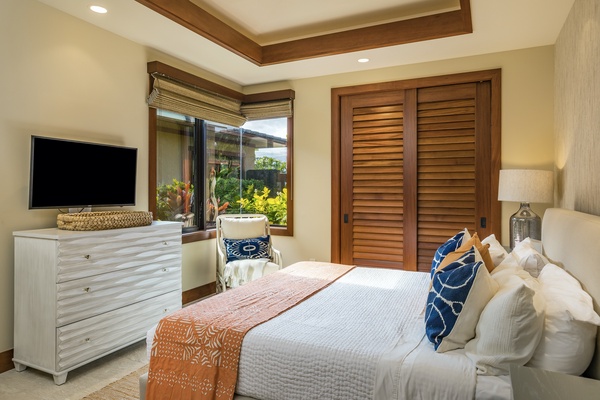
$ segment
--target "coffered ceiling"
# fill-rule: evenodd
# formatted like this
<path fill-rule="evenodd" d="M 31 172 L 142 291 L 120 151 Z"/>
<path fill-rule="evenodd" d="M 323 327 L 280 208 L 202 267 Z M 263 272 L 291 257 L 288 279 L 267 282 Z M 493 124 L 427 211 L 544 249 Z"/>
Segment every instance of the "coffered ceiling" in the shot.
<path fill-rule="evenodd" d="M 502 0 L 285 0 L 37 0 L 43 3 L 140 44 L 175 57 L 244 86 L 274 81 L 303 78 L 431 61 L 554 44 L 574 0 Z M 107 14 L 93 14 L 88 7 L 94 4 L 108 8 Z M 357 63 L 358 58 L 369 58 L 369 63 Z"/>

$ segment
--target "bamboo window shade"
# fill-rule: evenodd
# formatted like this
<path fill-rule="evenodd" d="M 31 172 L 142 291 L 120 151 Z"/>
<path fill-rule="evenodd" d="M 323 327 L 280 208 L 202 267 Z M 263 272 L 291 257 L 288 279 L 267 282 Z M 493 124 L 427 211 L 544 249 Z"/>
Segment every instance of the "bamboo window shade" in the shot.
<path fill-rule="evenodd" d="M 289 118 L 293 116 L 293 103 L 291 99 L 283 99 L 281 100 L 277 100 L 253 103 L 244 103 L 241 107 L 241 113 L 249 120 L 253 120 L 274 118 L 278 118 L 282 117 Z"/>
<path fill-rule="evenodd" d="M 242 126 L 246 121 L 246 117 L 241 114 L 241 102 L 237 100 L 211 92 L 206 90 L 182 83 L 159 74 L 152 74 L 153 79 L 153 85 L 152 90 L 147 99 L 148 105 L 153 108 L 168 110 L 200 119 L 207 120 L 232 126 Z"/>
<path fill-rule="evenodd" d="M 289 118 L 293 116 L 293 99 L 280 99 L 267 101 L 243 103 L 241 101 L 181 82 L 161 74 L 153 73 L 153 79 L 152 90 L 147 99 L 148 106 L 155 108 L 167 110 L 204 120 L 239 127 L 249 120 L 254 120 L 284 117 Z"/>

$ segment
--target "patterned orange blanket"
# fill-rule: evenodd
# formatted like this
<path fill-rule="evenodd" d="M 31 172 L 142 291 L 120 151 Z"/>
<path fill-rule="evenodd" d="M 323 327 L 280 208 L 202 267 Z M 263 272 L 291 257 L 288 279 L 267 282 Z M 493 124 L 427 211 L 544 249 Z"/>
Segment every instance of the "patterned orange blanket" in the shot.
<path fill-rule="evenodd" d="M 209 298 L 162 319 L 157 327 L 152 346 L 146 400 L 163 400 L 232 399 L 235 391 L 241 347 L 244 336 L 252 328 L 275 317 L 324 288 L 351 270 L 354 266 L 315 262 L 299 262 L 275 273 L 237 288 Z"/>

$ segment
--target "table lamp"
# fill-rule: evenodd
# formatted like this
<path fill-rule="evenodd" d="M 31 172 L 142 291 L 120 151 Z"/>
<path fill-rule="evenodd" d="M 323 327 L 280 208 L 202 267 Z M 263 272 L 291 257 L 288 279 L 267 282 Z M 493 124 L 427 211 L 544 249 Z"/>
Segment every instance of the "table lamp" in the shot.
<path fill-rule="evenodd" d="M 518 211 L 510 217 L 510 248 L 512 249 L 520 242 L 528 237 L 532 239 L 541 240 L 541 218 L 531 210 L 530 203 L 553 203 L 553 171 L 515 169 L 513 170 L 500 170 L 499 181 L 498 200 L 503 201 L 511 201 L 520 203 L 520 207 Z"/>

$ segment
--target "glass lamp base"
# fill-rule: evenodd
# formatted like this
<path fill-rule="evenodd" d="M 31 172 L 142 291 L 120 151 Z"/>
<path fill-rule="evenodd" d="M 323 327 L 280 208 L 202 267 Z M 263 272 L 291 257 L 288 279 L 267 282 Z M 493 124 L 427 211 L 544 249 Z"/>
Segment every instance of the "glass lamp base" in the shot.
<path fill-rule="evenodd" d="M 510 217 L 510 246 L 512 250 L 520 242 L 529 237 L 532 239 L 541 240 L 541 218 L 531 210 L 529 203 L 521 203 L 520 208 L 517 212 Z"/>

